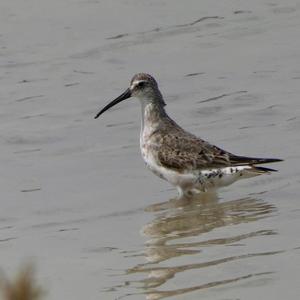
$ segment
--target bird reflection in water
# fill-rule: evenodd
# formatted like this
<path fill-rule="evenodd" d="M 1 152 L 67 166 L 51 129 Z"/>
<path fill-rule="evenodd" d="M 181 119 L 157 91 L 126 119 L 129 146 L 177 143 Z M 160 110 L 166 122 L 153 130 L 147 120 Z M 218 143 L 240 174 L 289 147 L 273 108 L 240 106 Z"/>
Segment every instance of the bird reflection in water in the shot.
<path fill-rule="evenodd" d="M 256 276 L 268 274 L 266 273 L 247 274 L 237 277 L 201 284 L 196 286 L 165 290 L 159 290 L 160 287 L 181 272 L 221 265 L 227 262 L 239 260 L 251 257 L 262 256 L 277 254 L 279 251 L 252 253 L 221 257 L 215 257 L 211 259 L 197 262 L 190 258 L 188 264 L 178 264 L 179 260 L 171 260 L 183 256 L 199 254 L 204 247 L 210 247 L 220 245 L 232 245 L 252 237 L 277 234 L 271 229 L 243 233 L 232 236 L 226 236 L 219 238 L 209 238 L 208 234 L 213 230 L 221 227 L 256 221 L 266 217 L 276 210 L 274 206 L 262 200 L 251 197 L 228 201 L 220 201 L 215 193 L 203 193 L 192 199 L 183 198 L 179 199 L 172 199 L 166 202 L 147 206 L 146 211 L 154 214 L 154 219 L 142 228 L 141 233 L 150 239 L 145 243 L 144 255 L 147 261 L 127 270 L 127 275 L 147 274 L 142 280 L 126 281 L 126 285 L 130 285 L 143 290 L 142 294 L 146 294 L 146 299 L 159 299 L 226 284 Z M 205 234 L 207 239 L 201 238 Z"/>

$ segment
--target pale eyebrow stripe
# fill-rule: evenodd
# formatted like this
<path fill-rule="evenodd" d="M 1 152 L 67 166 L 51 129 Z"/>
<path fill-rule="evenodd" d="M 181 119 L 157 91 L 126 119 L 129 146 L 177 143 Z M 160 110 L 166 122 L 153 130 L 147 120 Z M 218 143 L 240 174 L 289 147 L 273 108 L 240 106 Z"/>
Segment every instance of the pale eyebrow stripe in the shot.
<path fill-rule="evenodd" d="M 136 80 L 134 81 L 133 81 L 132 85 L 136 85 L 141 82 L 148 82 L 145 80 Z"/>

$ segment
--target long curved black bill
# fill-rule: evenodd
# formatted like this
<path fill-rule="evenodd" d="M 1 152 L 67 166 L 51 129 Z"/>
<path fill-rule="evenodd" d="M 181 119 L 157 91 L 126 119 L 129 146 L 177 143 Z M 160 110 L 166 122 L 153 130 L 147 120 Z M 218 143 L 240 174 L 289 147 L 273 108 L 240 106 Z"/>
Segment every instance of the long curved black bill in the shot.
<path fill-rule="evenodd" d="M 131 92 L 129 88 L 126 91 L 114 100 L 112 101 L 103 108 L 94 118 L 96 119 L 107 110 L 120 102 L 131 97 Z"/>

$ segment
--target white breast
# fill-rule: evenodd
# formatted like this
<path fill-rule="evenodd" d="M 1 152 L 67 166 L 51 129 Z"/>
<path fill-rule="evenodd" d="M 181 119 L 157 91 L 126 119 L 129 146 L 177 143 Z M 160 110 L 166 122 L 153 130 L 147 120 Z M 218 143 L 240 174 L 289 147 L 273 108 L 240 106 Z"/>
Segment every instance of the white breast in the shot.
<path fill-rule="evenodd" d="M 157 160 L 157 151 L 160 145 L 155 144 L 154 139 L 150 136 L 156 131 L 159 126 L 159 124 L 148 120 L 151 113 L 151 104 L 149 104 L 143 108 L 143 112 L 142 125 L 140 136 L 140 147 L 142 156 L 147 166 L 153 173 L 161 178 L 166 180 L 175 186 L 179 186 L 183 188 L 188 188 L 193 186 L 198 179 L 198 175 L 189 173 L 180 173 L 168 168 L 161 166 Z"/>
<path fill-rule="evenodd" d="M 180 173 L 174 170 L 165 167 L 160 165 L 155 158 L 155 154 L 152 146 L 146 143 L 143 143 L 143 139 L 141 139 L 141 153 L 144 160 L 147 166 L 154 174 L 167 181 L 173 185 L 179 187 L 183 189 L 188 189 L 192 188 L 197 181 L 198 177 L 197 174 L 191 173 Z"/>

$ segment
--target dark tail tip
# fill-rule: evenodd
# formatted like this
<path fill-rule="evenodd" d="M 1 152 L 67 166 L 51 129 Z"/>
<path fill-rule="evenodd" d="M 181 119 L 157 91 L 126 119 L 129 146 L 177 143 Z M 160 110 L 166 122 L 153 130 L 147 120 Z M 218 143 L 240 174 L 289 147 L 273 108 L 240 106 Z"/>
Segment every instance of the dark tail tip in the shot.
<path fill-rule="evenodd" d="M 253 158 L 253 164 L 259 164 L 272 163 L 284 161 L 282 159 L 274 158 Z"/>
<path fill-rule="evenodd" d="M 240 156 L 232 155 L 230 158 L 232 162 L 233 162 L 236 164 L 247 164 L 254 165 L 259 164 L 272 163 L 284 161 L 282 159 L 274 158 L 260 158 L 252 157 Z"/>
<path fill-rule="evenodd" d="M 266 158 L 268 159 L 263 159 L 261 160 L 265 162 L 263 163 L 269 163 L 278 162 L 285 161 L 283 159 L 271 158 Z"/>
<path fill-rule="evenodd" d="M 266 172 L 278 172 L 278 170 L 270 168 L 263 167 L 253 166 L 254 169 L 264 173 L 264 172 L 268 173 Z"/>

